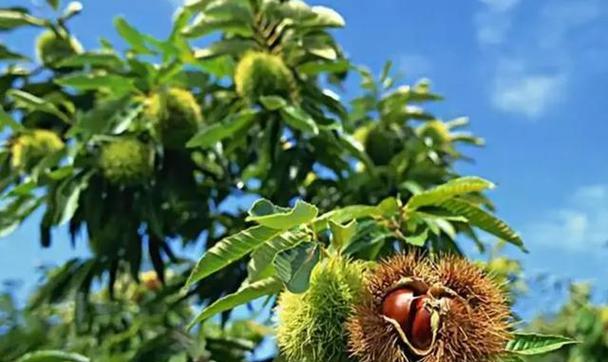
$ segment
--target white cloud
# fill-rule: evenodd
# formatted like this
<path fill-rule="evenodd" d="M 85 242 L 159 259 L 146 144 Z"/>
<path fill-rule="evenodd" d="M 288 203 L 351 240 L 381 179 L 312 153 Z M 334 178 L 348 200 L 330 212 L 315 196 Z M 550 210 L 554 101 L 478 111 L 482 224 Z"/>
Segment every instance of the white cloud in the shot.
<path fill-rule="evenodd" d="M 483 5 L 475 16 L 476 34 L 478 43 L 483 53 L 486 74 L 494 80 L 490 83 L 489 96 L 491 104 L 498 110 L 517 114 L 530 119 L 538 119 L 546 115 L 548 110 L 559 107 L 561 101 L 565 100 L 571 80 L 576 82 L 584 73 L 588 76 L 596 71 L 591 60 L 599 54 L 604 54 L 599 49 L 606 49 L 605 31 L 601 24 L 608 19 L 608 0 L 545 0 L 525 3 L 520 0 L 479 0 Z M 605 62 L 598 62 L 596 68 L 605 67 Z"/>
<path fill-rule="evenodd" d="M 521 0 L 480 0 L 480 1 L 491 9 L 495 11 L 506 11 L 510 10 L 516 6 L 520 1 Z"/>
<path fill-rule="evenodd" d="M 537 220 L 532 220 L 529 226 L 524 229 L 524 237 L 530 245 L 549 246 L 570 251 L 592 250 L 605 247 L 608 241 L 608 185 L 592 185 L 579 188 L 567 202 L 565 206 L 557 210 L 544 214 Z"/>
<path fill-rule="evenodd" d="M 430 60 L 426 57 L 422 55 L 418 54 L 404 54 L 398 57 L 397 64 L 399 70 L 403 72 L 407 77 L 412 78 L 417 78 L 424 77 L 428 76 L 432 69 L 432 64 Z"/>
<path fill-rule="evenodd" d="M 477 28 L 477 38 L 480 44 L 487 45 L 494 45 L 502 43 L 505 39 L 506 35 L 510 29 L 512 21 L 512 12 L 521 0 L 480 0 L 484 5 L 482 10 L 475 15 L 475 21 Z"/>
<path fill-rule="evenodd" d="M 605 11 L 598 0 L 579 0 L 577 1 L 560 1 L 543 8 L 540 15 L 540 20 L 539 43 L 546 48 L 553 48 L 560 47 L 566 40 L 568 34 L 592 22 L 602 16 Z"/>
<path fill-rule="evenodd" d="M 560 73 L 544 73 L 532 71 L 520 62 L 504 62 L 499 66 L 495 76 L 494 85 L 491 96 L 492 104 L 498 109 L 505 112 L 522 115 L 530 119 L 536 119 L 540 117 L 563 97 L 566 89 L 567 80 L 565 75 Z"/>

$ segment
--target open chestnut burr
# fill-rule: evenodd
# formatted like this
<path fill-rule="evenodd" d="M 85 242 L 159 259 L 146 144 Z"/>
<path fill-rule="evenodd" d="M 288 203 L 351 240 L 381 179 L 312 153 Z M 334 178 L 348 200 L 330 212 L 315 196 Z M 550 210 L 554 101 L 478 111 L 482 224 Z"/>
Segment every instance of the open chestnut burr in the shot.
<path fill-rule="evenodd" d="M 509 338 L 510 324 L 510 309 L 506 298 L 500 286 L 493 279 L 472 263 L 458 257 L 447 257 L 434 261 L 410 254 L 396 255 L 381 263 L 367 280 L 362 303 L 356 307 L 348 325 L 350 351 L 361 362 L 471 362 L 494 361 L 500 357 Z"/>

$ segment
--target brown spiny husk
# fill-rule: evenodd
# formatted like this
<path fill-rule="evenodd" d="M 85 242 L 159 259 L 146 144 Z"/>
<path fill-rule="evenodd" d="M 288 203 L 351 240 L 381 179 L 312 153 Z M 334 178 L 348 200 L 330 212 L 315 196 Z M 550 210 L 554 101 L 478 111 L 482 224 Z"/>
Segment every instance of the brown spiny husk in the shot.
<path fill-rule="evenodd" d="M 479 268 L 465 259 L 450 256 L 433 261 L 418 255 L 405 254 L 395 256 L 379 264 L 367 281 L 364 295 L 348 323 L 350 352 L 362 362 L 482 362 L 493 361 L 499 358 L 509 337 L 510 323 L 510 310 L 506 298 L 497 282 L 488 276 Z M 429 353 L 424 356 L 416 356 L 406 347 L 392 324 L 382 316 L 382 304 L 385 296 L 405 279 L 418 281 L 434 288 L 438 286 L 454 292 L 457 296 L 449 297 L 448 308 L 442 312 L 436 341 Z"/>
<path fill-rule="evenodd" d="M 440 342 L 424 362 L 479 362 L 496 360 L 502 353 L 509 338 L 511 326 L 511 316 L 509 304 L 506 295 L 498 282 L 486 274 L 477 266 L 462 258 L 451 256 L 440 259 L 435 267 L 440 283 L 457 293 L 460 298 L 452 300 L 447 314 L 443 316 L 438 338 Z"/>

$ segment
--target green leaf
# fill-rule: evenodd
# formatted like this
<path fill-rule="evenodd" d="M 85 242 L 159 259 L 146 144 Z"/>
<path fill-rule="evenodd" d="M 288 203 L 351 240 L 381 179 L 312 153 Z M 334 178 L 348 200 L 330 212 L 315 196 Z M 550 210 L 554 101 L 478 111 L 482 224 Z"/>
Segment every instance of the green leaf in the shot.
<path fill-rule="evenodd" d="M 313 118 L 307 113 L 299 107 L 291 106 L 287 106 L 281 109 L 281 113 L 285 122 L 291 127 L 298 130 L 314 134 L 318 134 L 319 130 Z"/>
<path fill-rule="evenodd" d="M 59 6 L 60 2 L 60 0 L 46 0 L 46 1 L 53 9 L 57 10 Z"/>
<path fill-rule="evenodd" d="M 24 61 L 29 59 L 25 56 L 21 54 L 11 51 L 9 48 L 2 44 L 0 44 L 0 60 L 17 61 Z"/>
<path fill-rule="evenodd" d="M 286 208 L 276 206 L 266 199 L 260 199 L 254 203 L 249 211 L 249 215 L 245 220 L 255 222 L 263 226 L 279 230 L 287 230 L 299 225 L 307 223 L 313 220 L 318 215 L 318 210 L 315 206 L 300 200 L 297 201 L 294 208 Z"/>
<path fill-rule="evenodd" d="M 456 199 L 447 200 L 437 205 L 457 216 L 461 216 L 466 218 L 470 224 L 517 246 L 524 251 L 526 251 L 523 241 L 519 235 L 505 223 L 505 222 L 474 204 L 465 200 L 454 198 Z"/>
<path fill-rule="evenodd" d="M 280 109 L 286 106 L 287 106 L 287 101 L 283 98 L 279 96 L 263 96 L 259 99 L 261 103 L 266 109 L 267 109 L 272 111 Z"/>
<path fill-rule="evenodd" d="M 356 205 L 353 205 L 342 208 L 333 210 L 322 215 L 314 221 L 314 227 L 316 231 L 326 229 L 329 221 L 332 221 L 339 224 L 343 224 L 355 219 L 370 217 L 377 217 L 382 216 L 382 212 L 380 212 L 376 206 Z"/>
<path fill-rule="evenodd" d="M 237 56 L 255 47 L 255 42 L 249 39 L 226 39 L 224 40 L 218 41 L 212 44 L 208 48 L 196 49 L 194 52 L 194 57 L 200 60 L 228 55 Z"/>
<path fill-rule="evenodd" d="M 132 48 L 135 51 L 142 54 L 150 54 L 153 52 L 146 46 L 146 37 L 135 28 L 128 23 L 123 17 L 118 17 L 114 19 L 114 25 L 121 36 Z"/>
<path fill-rule="evenodd" d="M 350 135 L 342 132 L 339 132 L 337 137 L 340 144 L 352 155 L 358 159 L 364 164 L 366 168 L 371 174 L 373 177 L 376 173 L 375 166 L 373 162 L 365 150 L 364 146 Z"/>
<path fill-rule="evenodd" d="M 346 60 L 340 60 L 332 62 L 315 60 L 316 61 L 311 61 L 298 66 L 298 72 L 302 74 L 311 75 L 315 75 L 326 72 L 329 73 L 339 73 L 346 72 L 350 67 L 350 63 Z"/>
<path fill-rule="evenodd" d="M 81 67 L 85 66 L 109 68 L 114 70 L 122 68 L 124 64 L 123 60 L 115 54 L 111 53 L 96 53 L 88 52 L 85 53 L 74 55 L 62 60 L 58 63 L 58 67 Z"/>
<path fill-rule="evenodd" d="M 400 201 L 394 197 L 387 197 L 387 198 L 383 200 L 379 203 L 377 207 L 384 217 L 388 217 L 389 218 L 399 214 L 400 208 Z"/>
<path fill-rule="evenodd" d="M 561 336 L 517 333 L 514 337 L 507 345 L 506 350 L 511 353 L 519 355 L 536 355 L 551 352 L 559 349 L 566 345 L 578 343 L 578 342 L 569 338 Z"/>
<path fill-rule="evenodd" d="M 8 30 L 23 26 L 30 25 L 37 26 L 41 27 L 46 25 L 46 21 L 42 19 L 32 16 L 23 10 L 7 9 L 0 9 L 0 30 Z"/>
<path fill-rule="evenodd" d="M 441 185 L 412 196 L 406 205 L 406 209 L 413 210 L 424 206 L 437 205 L 444 201 L 463 194 L 481 191 L 495 187 L 492 183 L 486 180 L 476 177 L 461 177 L 449 181 Z"/>
<path fill-rule="evenodd" d="M 345 225 L 340 224 L 330 220 L 329 224 L 332 234 L 332 245 L 335 249 L 339 251 L 343 250 L 347 246 L 348 246 L 352 239 L 355 235 L 357 231 L 358 227 L 356 220 L 352 220 Z"/>
<path fill-rule="evenodd" d="M 14 99 L 17 107 L 25 109 L 31 112 L 35 111 L 39 111 L 51 114 L 57 117 L 66 123 L 71 124 L 70 118 L 62 112 L 52 103 L 44 99 L 38 97 L 32 94 L 16 89 L 12 89 L 7 92 L 7 94 Z"/>
<path fill-rule="evenodd" d="M 418 247 L 423 247 L 428 239 L 428 229 L 424 229 L 423 231 L 418 234 L 409 236 L 410 235 L 404 237 L 407 243 Z"/>
<path fill-rule="evenodd" d="M 90 362 L 89 358 L 79 354 L 60 351 L 38 351 L 36 352 L 28 353 L 17 360 L 17 362 Z"/>
<path fill-rule="evenodd" d="M 342 16 L 334 10 L 330 8 L 322 6 L 314 6 L 310 9 L 316 14 L 316 18 L 303 22 L 307 27 L 312 25 L 320 27 L 345 27 L 345 22 Z"/>
<path fill-rule="evenodd" d="M 183 35 L 190 38 L 199 37 L 218 31 L 246 37 L 250 37 L 254 34 L 252 28 L 249 23 L 244 22 L 240 19 L 220 19 L 203 16 L 199 16 L 192 25 L 185 28 L 182 32 Z"/>
<path fill-rule="evenodd" d="M 189 140 L 186 146 L 190 148 L 198 147 L 207 148 L 226 138 L 230 137 L 244 128 L 254 119 L 258 112 L 256 110 L 249 109 L 230 115 L 220 123 L 212 124 L 204 128 Z"/>
<path fill-rule="evenodd" d="M 304 231 L 287 231 L 266 242 L 253 251 L 250 262 L 248 264 L 248 281 L 253 282 L 274 274 L 273 260 L 278 253 L 293 247 L 305 241 L 310 238 L 308 233 Z"/>
<path fill-rule="evenodd" d="M 83 176 L 76 176 L 73 178 L 65 180 L 58 188 L 56 194 L 57 215 L 56 214 L 54 220 L 57 225 L 62 225 L 68 222 L 74 215 L 79 205 L 79 200 L 81 192 L 87 187 L 89 179 L 92 175 L 92 171 Z"/>
<path fill-rule="evenodd" d="M 115 132 L 124 126 L 125 122 L 132 117 L 136 116 L 136 111 L 141 111 L 143 102 L 130 96 L 124 96 L 116 99 L 110 99 L 99 102 L 96 107 L 88 112 L 83 114 L 79 117 L 75 126 L 69 131 L 68 135 L 73 136 L 80 133 L 84 134 L 85 138 L 102 133 L 111 132 Z"/>
<path fill-rule="evenodd" d="M 90 90 L 97 90 L 101 88 L 106 88 L 112 91 L 115 96 L 118 93 L 125 93 L 129 91 L 135 90 L 133 80 L 116 74 L 100 73 L 83 73 L 79 74 L 72 74 L 55 79 L 56 83 L 63 86 L 72 87 L 83 91 Z"/>
<path fill-rule="evenodd" d="M 8 127 L 13 131 L 21 131 L 25 129 L 23 125 L 13 119 L 9 114 L 5 112 L 1 104 L 0 106 L 0 132 L 4 130 L 4 127 Z"/>
<path fill-rule="evenodd" d="M 227 237 L 221 240 L 211 247 L 200 259 L 190 275 L 186 284 L 186 288 L 240 259 L 265 242 L 277 236 L 281 231 L 279 230 L 263 226 L 255 226 L 242 231 Z"/>
<path fill-rule="evenodd" d="M 310 276 L 313 269 L 320 259 L 320 249 L 318 245 L 314 243 L 302 243 L 292 248 L 278 253 L 273 261 L 278 277 L 285 283 L 288 290 L 293 293 L 303 293 L 308 289 L 310 282 Z"/>
<path fill-rule="evenodd" d="M 244 285 L 236 292 L 220 299 L 202 310 L 189 325 L 188 330 L 196 324 L 202 322 L 211 317 L 217 314 L 231 309 L 264 296 L 277 293 L 282 289 L 282 284 L 280 280 L 271 277 L 249 284 Z"/>
<path fill-rule="evenodd" d="M 217 0 L 185 0 L 184 2 L 184 6 L 189 9 L 193 11 L 201 11 L 205 10 L 208 5 Z"/>
<path fill-rule="evenodd" d="M 83 8 L 83 6 L 81 2 L 77 1 L 71 1 L 68 5 L 64 10 L 61 19 L 64 23 L 65 22 L 73 17 L 78 14 L 82 12 Z"/>

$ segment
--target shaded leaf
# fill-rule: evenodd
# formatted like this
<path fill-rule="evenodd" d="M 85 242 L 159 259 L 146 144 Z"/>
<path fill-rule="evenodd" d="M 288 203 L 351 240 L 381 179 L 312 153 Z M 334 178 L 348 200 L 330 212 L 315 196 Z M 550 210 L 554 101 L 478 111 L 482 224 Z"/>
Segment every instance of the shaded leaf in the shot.
<path fill-rule="evenodd" d="M 53 9 L 57 10 L 59 6 L 60 2 L 60 0 L 46 0 L 46 1 Z"/>
<path fill-rule="evenodd" d="M 310 281 L 310 276 L 313 269 L 320 259 L 320 249 L 318 245 L 314 243 L 302 243 L 292 248 L 282 251 L 277 254 L 273 262 L 278 276 L 286 285 L 287 289 L 293 293 L 303 293 L 308 289 Z"/>
<path fill-rule="evenodd" d="M 4 130 L 5 127 L 9 127 L 12 131 L 18 132 L 16 131 L 21 131 L 25 129 L 23 125 L 13 119 L 9 114 L 5 112 L 1 104 L 0 107 L 0 131 Z"/>
<path fill-rule="evenodd" d="M 29 60 L 28 59 L 25 55 L 24 55 L 11 51 L 9 48 L 2 44 L 0 44 L 0 60 L 19 61 Z"/>
<path fill-rule="evenodd" d="M 309 133 L 318 134 L 319 130 L 313 118 L 307 113 L 299 107 L 291 106 L 287 106 L 281 109 L 281 113 L 285 122 L 294 129 Z"/>
<path fill-rule="evenodd" d="M 252 282 L 273 274 L 274 270 L 272 262 L 277 254 L 282 251 L 293 247 L 309 239 L 307 231 L 297 231 L 291 232 L 287 232 L 284 232 L 271 240 L 266 242 L 255 250 L 252 254 L 250 262 L 248 264 L 248 280 Z"/>
<path fill-rule="evenodd" d="M 251 109 L 247 109 L 238 113 L 228 116 L 224 121 L 207 126 L 190 139 L 186 145 L 188 148 L 201 147 L 206 148 L 214 145 L 218 142 L 224 139 L 232 136 L 236 133 L 240 131 L 245 127 L 253 120 L 257 113 L 257 111 Z"/>

